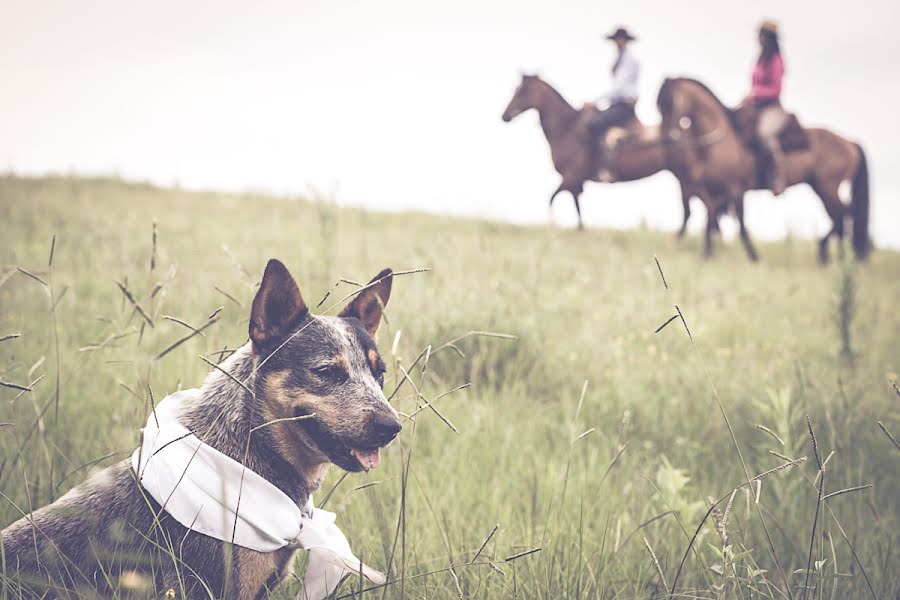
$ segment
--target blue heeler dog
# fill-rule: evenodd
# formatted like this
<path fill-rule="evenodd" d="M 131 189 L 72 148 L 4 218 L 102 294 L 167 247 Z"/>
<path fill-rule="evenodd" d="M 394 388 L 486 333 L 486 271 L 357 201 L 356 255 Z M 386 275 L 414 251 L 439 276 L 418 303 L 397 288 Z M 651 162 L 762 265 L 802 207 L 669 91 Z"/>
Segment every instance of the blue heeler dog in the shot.
<path fill-rule="evenodd" d="M 380 450 L 401 431 L 400 419 L 383 394 L 385 366 L 373 341 L 391 292 L 392 270 L 384 269 L 336 317 L 311 315 L 292 276 L 280 261 L 270 260 L 250 312 L 249 341 L 220 366 L 252 390 L 253 395 L 221 371 L 213 370 L 203 382 L 201 400 L 183 410 L 180 421 L 206 444 L 241 462 L 277 487 L 302 507 L 321 483 L 331 463 L 347 471 L 369 470 L 380 463 Z M 7 579 L 14 596 L 73 597 L 119 594 L 123 577 L 136 577 L 149 585 L 152 598 L 173 589 L 178 597 L 262 598 L 291 572 L 295 550 L 286 548 L 268 554 L 232 545 L 187 529 L 176 521 L 142 490 L 129 463 L 122 462 L 101 471 L 53 503 L 17 521 L 2 531 Z"/>

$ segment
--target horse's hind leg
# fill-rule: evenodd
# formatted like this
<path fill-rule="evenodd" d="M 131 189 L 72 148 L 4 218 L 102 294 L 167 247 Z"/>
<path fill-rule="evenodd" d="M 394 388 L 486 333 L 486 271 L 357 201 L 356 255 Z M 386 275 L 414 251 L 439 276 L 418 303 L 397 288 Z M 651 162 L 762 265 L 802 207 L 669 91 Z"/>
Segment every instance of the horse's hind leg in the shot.
<path fill-rule="evenodd" d="M 744 217 L 744 200 L 741 196 L 735 203 L 735 210 L 739 225 L 739 229 L 740 237 L 750 260 L 754 262 L 758 262 L 758 255 L 753 245 L 745 226 Z"/>
<path fill-rule="evenodd" d="M 713 253 L 713 232 L 715 228 L 716 218 L 716 210 L 708 207 L 707 214 L 707 223 L 705 233 L 704 259 L 712 259 Z"/>
<path fill-rule="evenodd" d="M 818 244 L 818 257 L 820 264 L 825 265 L 829 262 L 830 258 L 829 253 L 829 240 L 831 236 L 835 231 L 835 227 L 832 227 L 820 240 Z"/>
<path fill-rule="evenodd" d="M 843 257 L 844 222 L 847 210 L 839 198 L 838 187 L 839 182 L 832 185 L 825 185 L 817 181 L 811 181 L 810 184 L 813 190 L 820 198 L 827 213 L 833 222 L 833 226 L 819 242 L 818 255 L 820 263 L 824 265 L 829 262 L 829 240 L 832 235 L 836 235 L 839 241 L 839 250 Z"/>
<path fill-rule="evenodd" d="M 707 188 L 697 188 L 697 194 L 703 202 L 706 208 L 707 218 L 704 240 L 704 258 L 709 259 L 713 257 L 713 233 L 718 230 L 718 218 L 720 214 L 727 205 L 727 202 L 722 200 L 720 194 L 711 194 Z"/>

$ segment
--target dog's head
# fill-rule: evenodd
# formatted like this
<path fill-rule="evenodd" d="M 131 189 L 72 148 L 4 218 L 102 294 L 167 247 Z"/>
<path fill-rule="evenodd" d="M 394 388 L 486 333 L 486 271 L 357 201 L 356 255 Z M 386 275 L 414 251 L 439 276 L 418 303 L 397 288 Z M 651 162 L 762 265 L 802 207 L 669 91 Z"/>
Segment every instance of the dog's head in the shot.
<path fill-rule="evenodd" d="M 392 286 L 392 271 L 388 268 L 378 274 L 336 317 L 311 315 L 301 296 L 298 286 L 284 265 L 275 259 L 269 261 L 259 290 L 253 302 L 249 330 L 254 352 L 264 361 L 257 375 L 257 399 L 266 422 L 286 419 L 266 426 L 282 457 L 299 469 L 329 461 L 348 471 L 362 471 L 377 467 L 380 461 L 380 449 L 394 439 L 402 427 L 396 411 L 388 404 L 383 392 L 385 366 L 374 341 Z"/>

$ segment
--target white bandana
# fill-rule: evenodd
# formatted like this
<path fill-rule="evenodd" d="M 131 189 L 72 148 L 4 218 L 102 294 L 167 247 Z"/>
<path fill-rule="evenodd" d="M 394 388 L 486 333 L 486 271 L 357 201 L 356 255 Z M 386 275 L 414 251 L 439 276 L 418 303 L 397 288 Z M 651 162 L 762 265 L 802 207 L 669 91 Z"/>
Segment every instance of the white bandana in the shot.
<path fill-rule="evenodd" d="M 143 445 L 132 454 L 131 464 L 146 491 L 177 521 L 187 528 L 220 540 L 261 552 L 271 552 L 287 547 L 311 551 L 301 596 L 302 600 L 321 600 L 334 591 L 344 575 L 362 572 L 372 582 L 382 585 L 386 581 L 383 574 L 363 564 L 353 553 L 345 536 L 335 524 L 335 514 L 321 509 L 314 509 L 311 496 L 303 511 L 283 492 L 258 474 L 217 450 L 205 444 L 178 421 L 182 406 L 201 397 L 200 389 L 189 389 L 167 396 L 150 416 L 143 431 Z"/>

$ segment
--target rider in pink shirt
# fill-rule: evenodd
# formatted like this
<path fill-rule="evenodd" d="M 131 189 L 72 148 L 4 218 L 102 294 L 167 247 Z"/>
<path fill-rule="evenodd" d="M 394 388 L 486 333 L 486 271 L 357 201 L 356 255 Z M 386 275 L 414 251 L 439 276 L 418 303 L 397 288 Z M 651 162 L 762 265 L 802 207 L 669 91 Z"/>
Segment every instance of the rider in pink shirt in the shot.
<path fill-rule="evenodd" d="M 757 136 L 770 157 L 772 162 L 770 186 L 775 195 L 782 194 L 786 186 L 783 162 L 784 158 L 779 138 L 781 132 L 786 124 L 788 117 L 780 102 L 780 98 L 785 67 L 780 51 L 777 24 L 771 21 L 765 21 L 760 25 L 759 36 L 761 51 L 752 73 L 751 90 L 745 102 L 749 102 L 760 111 L 757 123 Z"/>
<path fill-rule="evenodd" d="M 784 63 L 780 53 L 776 53 L 766 62 L 757 62 L 752 73 L 752 84 L 749 96 L 756 105 L 760 107 L 779 102 L 782 86 L 782 80 L 785 72 Z"/>

